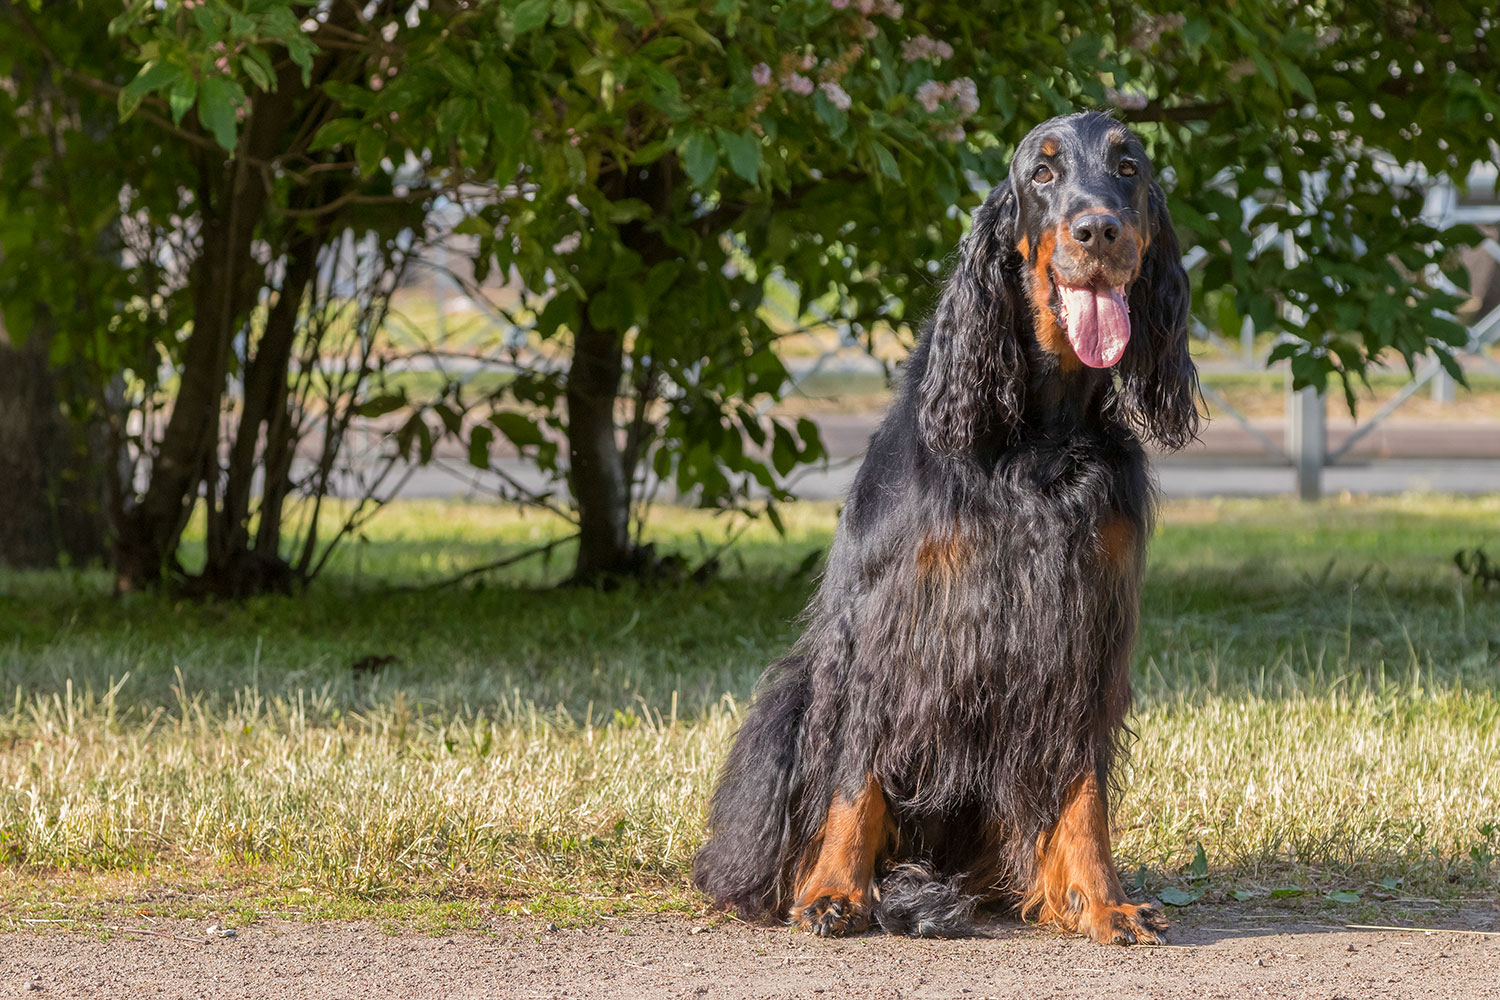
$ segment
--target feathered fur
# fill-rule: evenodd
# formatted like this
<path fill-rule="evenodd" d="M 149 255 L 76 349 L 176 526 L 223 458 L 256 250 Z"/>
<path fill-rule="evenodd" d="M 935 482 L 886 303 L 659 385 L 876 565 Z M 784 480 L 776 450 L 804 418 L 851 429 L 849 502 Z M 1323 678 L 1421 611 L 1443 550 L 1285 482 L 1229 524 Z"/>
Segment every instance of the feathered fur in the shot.
<path fill-rule="evenodd" d="M 853 484 L 820 587 L 808 607 L 806 629 L 788 656 L 768 669 L 727 759 L 711 804 L 708 841 L 695 861 L 695 884 L 717 902 L 753 919 L 786 919 L 805 904 L 811 860 L 826 848 L 833 803 L 868 803 L 875 786 L 888 823 L 871 887 L 868 919 L 894 933 L 963 934 L 976 899 L 1020 903 L 1039 884 L 1039 840 L 1057 824 L 1072 781 L 1088 774 L 1107 790 L 1121 753 L 1144 546 L 1153 518 L 1152 484 L 1140 437 L 1179 447 L 1197 431 L 1196 382 L 1186 343 L 1187 285 L 1160 189 L 1150 188 L 1149 239 L 1130 293 L 1132 336 L 1116 373 L 1071 366 L 1037 340 L 1040 304 L 1028 289 L 1027 189 L 1007 179 L 979 210 L 935 313 L 909 360 L 901 388 Z M 855 931 L 863 922 L 823 923 Z"/>

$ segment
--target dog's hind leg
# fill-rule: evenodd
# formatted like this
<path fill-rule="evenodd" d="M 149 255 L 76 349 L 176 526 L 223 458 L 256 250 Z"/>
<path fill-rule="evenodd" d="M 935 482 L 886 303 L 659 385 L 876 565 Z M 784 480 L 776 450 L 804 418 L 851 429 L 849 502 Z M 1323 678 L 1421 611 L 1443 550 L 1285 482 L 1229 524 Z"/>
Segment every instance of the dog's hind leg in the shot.
<path fill-rule="evenodd" d="M 1155 906 L 1129 903 L 1114 865 L 1110 848 L 1106 801 L 1096 777 L 1090 774 L 1075 781 L 1065 795 L 1057 823 L 1038 838 L 1035 880 L 1022 903 L 1023 914 L 1035 912 L 1040 922 L 1085 934 L 1098 943 L 1163 943 L 1168 924 Z"/>
<path fill-rule="evenodd" d="M 863 787 L 851 797 L 842 793 L 835 795 L 819 836 L 812 841 L 798 869 L 795 897 L 790 916 L 796 926 L 820 936 L 835 936 L 861 932 L 868 927 L 874 900 L 874 876 L 878 858 L 887 849 L 894 832 L 883 791 L 873 777 L 868 777 Z"/>

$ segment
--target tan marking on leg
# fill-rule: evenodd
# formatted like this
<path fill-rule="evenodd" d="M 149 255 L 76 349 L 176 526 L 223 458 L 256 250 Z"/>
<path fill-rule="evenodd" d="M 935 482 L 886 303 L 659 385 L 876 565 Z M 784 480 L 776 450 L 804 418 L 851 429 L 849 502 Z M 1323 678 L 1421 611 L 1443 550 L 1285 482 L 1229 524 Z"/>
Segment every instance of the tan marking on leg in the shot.
<path fill-rule="evenodd" d="M 803 859 L 796 882 L 795 900 L 789 916 L 800 928 L 822 936 L 857 933 L 867 928 L 874 897 L 874 873 L 879 856 L 885 851 L 893 832 L 883 793 L 872 775 L 852 800 L 840 795 L 832 801 L 822 830 Z"/>
<path fill-rule="evenodd" d="M 1021 902 L 1023 915 L 1035 915 L 1039 922 L 1083 934 L 1100 943 L 1158 943 L 1166 938 L 1167 922 L 1156 908 L 1129 903 L 1114 866 L 1109 839 L 1107 805 L 1095 775 L 1090 774 L 1076 780 L 1067 790 L 1057 823 L 1038 838 L 1036 878 Z"/>

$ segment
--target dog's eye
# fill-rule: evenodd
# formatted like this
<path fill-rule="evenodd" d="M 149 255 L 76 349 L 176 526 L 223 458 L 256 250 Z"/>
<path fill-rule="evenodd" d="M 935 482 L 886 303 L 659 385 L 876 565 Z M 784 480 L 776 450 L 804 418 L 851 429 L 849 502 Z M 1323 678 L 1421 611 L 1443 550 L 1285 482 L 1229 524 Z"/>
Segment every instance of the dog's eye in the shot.
<path fill-rule="evenodd" d="M 1125 158 L 1120 160 L 1117 166 L 1117 173 L 1121 176 L 1127 177 L 1136 175 L 1137 171 L 1137 164 L 1131 159 Z"/>
<path fill-rule="evenodd" d="M 1043 164 L 1038 166 L 1033 173 L 1032 178 L 1033 182 L 1040 184 L 1044 184 L 1053 180 L 1053 174 L 1051 170 L 1047 165 Z"/>

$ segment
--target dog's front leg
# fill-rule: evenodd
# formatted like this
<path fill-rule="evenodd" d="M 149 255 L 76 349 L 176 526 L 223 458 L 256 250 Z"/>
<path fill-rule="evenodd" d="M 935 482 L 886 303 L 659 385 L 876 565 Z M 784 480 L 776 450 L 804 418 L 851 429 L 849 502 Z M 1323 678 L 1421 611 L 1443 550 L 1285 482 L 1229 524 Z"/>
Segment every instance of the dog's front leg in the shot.
<path fill-rule="evenodd" d="M 812 841 L 799 869 L 795 897 L 790 916 L 796 926 L 820 936 L 835 936 L 856 933 L 867 929 L 874 900 L 874 876 L 877 860 L 888 844 L 891 826 L 884 796 L 875 778 L 869 777 L 861 790 L 851 797 L 841 793 L 834 798 L 819 836 Z"/>
<path fill-rule="evenodd" d="M 1134 904 L 1128 901 L 1113 863 L 1105 798 L 1094 774 L 1075 780 L 1065 795 L 1057 823 L 1038 839 L 1035 882 L 1026 896 L 1022 912 L 1036 913 L 1039 921 L 1084 934 L 1098 943 L 1163 943 L 1168 926 L 1165 918 L 1155 906 Z"/>

